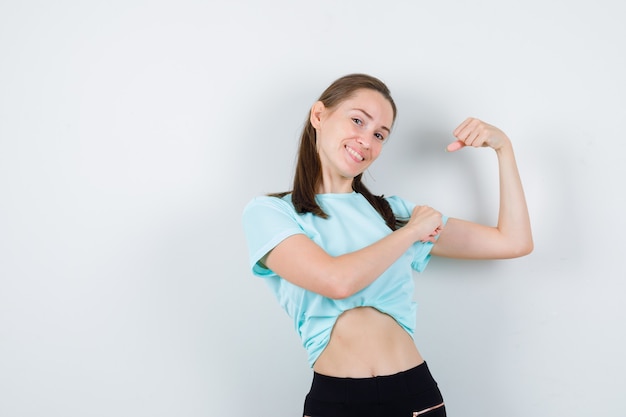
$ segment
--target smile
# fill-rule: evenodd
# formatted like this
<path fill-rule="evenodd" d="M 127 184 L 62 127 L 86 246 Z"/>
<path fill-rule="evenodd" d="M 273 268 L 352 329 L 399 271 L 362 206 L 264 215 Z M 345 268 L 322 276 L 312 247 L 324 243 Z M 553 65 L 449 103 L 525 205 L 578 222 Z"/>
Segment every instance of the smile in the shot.
<path fill-rule="evenodd" d="M 349 154 L 353 156 L 356 160 L 361 161 L 365 160 L 364 159 L 364 157 L 356 151 L 349 146 L 346 145 L 346 148 Z"/>

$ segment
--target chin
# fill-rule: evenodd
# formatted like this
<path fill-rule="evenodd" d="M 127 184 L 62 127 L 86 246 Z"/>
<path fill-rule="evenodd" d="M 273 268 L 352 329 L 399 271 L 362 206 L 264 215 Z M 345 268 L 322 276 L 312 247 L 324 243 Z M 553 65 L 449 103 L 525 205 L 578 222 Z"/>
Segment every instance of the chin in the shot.
<path fill-rule="evenodd" d="M 345 176 L 346 179 L 354 180 L 354 178 L 355 178 L 363 173 L 362 170 L 361 172 L 353 173 L 346 175 Z"/>

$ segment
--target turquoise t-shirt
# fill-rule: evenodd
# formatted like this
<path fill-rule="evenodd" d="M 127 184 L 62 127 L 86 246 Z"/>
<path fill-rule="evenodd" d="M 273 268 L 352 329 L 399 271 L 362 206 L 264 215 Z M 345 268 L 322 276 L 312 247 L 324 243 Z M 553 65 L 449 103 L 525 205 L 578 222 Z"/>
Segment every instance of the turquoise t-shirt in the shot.
<path fill-rule="evenodd" d="M 293 320 L 294 325 L 308 354 L 309 363 L 311 368 L 329 341 L 332 329 L 338 317 L 344 312 L 352 308 L 368 306 L 390 315 L 413 337 L 416 321 L 416 304 L 413 300 L 414 288 L 412 270 L 421 272 L 426 266 L 430 258 L 431 243 L 416 242 L 390 267 L 378 278 L 367 287 L 345 299 L 331 299 L 304 289 L 284 280 L 259 262 L 268 252 L 287 237 L 297 234 L 305 234 L 333 257 L 355 251 L 374 243 L 392 232 L 381 216 L 361 194 L 353 192 L 342 194 L 318 194 L 315 199 L 329 218 L 325 219 L 310 213 L 298 214 L 291 203 L 291 194 L 281 198 L 264 196 L 254 198 L 245 208 L 243 214 L 243 225 L 249 251 L 250 267 L 255 275 L 266 278 L 268 284 L 282 307 Z M 396 217 L 409 219 L 415 205 L 397 197 L 386 197 Z"/>

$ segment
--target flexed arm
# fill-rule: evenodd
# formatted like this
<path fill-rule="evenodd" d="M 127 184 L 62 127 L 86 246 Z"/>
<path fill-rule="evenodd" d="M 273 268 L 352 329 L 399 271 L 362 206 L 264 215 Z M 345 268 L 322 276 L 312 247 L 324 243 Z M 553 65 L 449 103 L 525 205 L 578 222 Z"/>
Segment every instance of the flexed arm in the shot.
<path fill-rule="evenodd" d="M 499 213 L 497 226 L 492 227 L 452 218 L 449 219 L 438 240 L 432 250 L 432 255 L 470 259 L 498 259 L 519 257 L 529 254 L 533 248 L 533 243 L 529 216 L 523 189 L 510 139 L 500 129 L 474 118 L 469 118 L 456 128 L 453 134 L 458 139 L 446 147 L 450 153 L 468 146 L 475 147 L 490 147 L 495 150 L 498 159 L 500 191 Z"/>

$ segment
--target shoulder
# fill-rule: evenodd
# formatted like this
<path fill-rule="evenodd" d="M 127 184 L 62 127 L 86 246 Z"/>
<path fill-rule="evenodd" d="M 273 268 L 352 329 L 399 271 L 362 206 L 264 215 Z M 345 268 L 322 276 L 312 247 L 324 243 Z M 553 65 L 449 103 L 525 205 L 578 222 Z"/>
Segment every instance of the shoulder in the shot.
<path fill-rule="evenodd" d="M 290 197 L 259 196 L 253 198 L 245 207 L 242 214 L 242 221 L 246 230 L 279 229 L 291 228 L 299 224 L 299 216 L 292 204 Z"/>
<path fill-rule="evenodd" d="M 252 198 L 246 205 L 243 211 L 244 215 L 255 211 L 267 209 L 285 212 L 286 213 L 295 213 L 295 210 L 291 201 L 291 195 L 289 194 L 282 197 L 270 196 L 265 195 Z"/>

